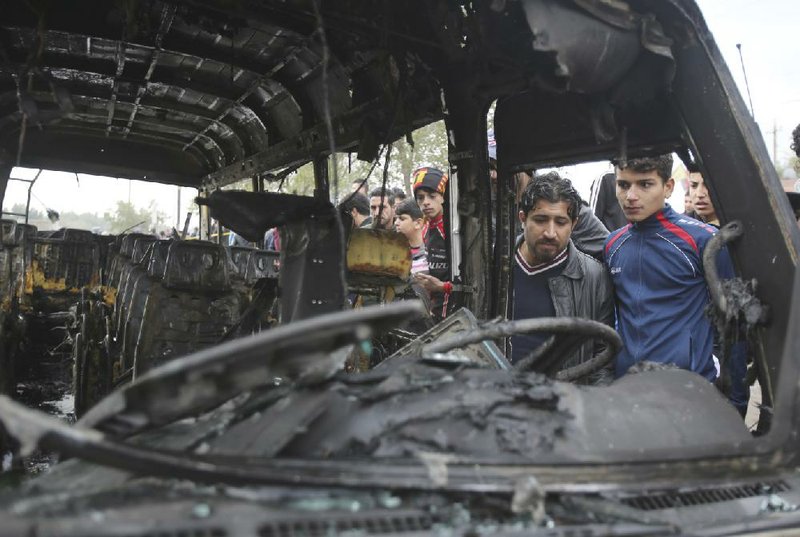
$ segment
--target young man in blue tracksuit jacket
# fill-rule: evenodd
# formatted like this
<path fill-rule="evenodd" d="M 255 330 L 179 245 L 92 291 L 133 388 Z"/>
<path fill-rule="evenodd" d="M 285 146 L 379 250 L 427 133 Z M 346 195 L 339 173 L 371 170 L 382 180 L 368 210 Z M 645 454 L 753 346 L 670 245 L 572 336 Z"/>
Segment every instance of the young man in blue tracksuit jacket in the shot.
<path fill-rule="evenodd" d="M 617 197 L 629 224 L 611 233 L 605 243 L 604 255 L 615 289 L 618 329 L 625 346 L 617 357 L 616 376 L 622 376 L 630 366 L 643 360 L 674 364 L 681 368 L 693 371 L 713 382 L 719 374 L 712 358 L 715 332 L 705 310 L 710 300 L 702 263 L 703 252 L 716 230 L 708 225 L 675 212 L 666 202 L 674 187 L 671 154 L 658 157 L 629 160 L 624 168 L 617 167 Z M 718 257 L 717 265 L 721 277 L 726 278 L 735 275 L 728 252 L 723 250 Z"/>

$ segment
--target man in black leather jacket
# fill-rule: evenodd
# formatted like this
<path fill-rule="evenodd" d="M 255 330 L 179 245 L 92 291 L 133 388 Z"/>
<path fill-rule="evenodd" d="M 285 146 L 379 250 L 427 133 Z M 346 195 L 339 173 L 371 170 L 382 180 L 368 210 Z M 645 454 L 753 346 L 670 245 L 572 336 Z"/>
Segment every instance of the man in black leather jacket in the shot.
<path fill-rule="evenodd" d="M 534 177 L 527 187 L 520 204 L 519 218 L 523 228 L 523 234 L 517 245 L 513 268 L 509 317 L 515 319 L 546 317 L 579 317 L 594 320 L 614 326 L 614 304 L 611 280 L 603 264 L 577 249 L 571 238 L 582 207 L 581 198 L 567 179 L 561 178 L 557 172 Z M 515 335 L 511 340 L 511 361 L 516 362 L 529 355 L 548 338 L 547 334 Z M 577 353 L 564 364 L 565 369 L 586 362 L 604 350 L 602 342 L 590 342 L 583 345 Z M 609 382 L 613 377 L 613 363 L 588 379 L 592 383 Z"/>
<path fill-rule="evenodd" d="M 591 207 L 581 199 L 579 210 L 578 221 L 572 231 L 571 239 L 578 250 L 589 255 L 600 261 L 603 259 L 603 249 L 609 230 L 604 224 L 594 213 Z M 514 178 L 517 192 L 515 198 L 518 205 L 522 197 L 533 177 L 533 172 L 518 172 Z M 522 232 L 520 227 L 518 231 Z"/>

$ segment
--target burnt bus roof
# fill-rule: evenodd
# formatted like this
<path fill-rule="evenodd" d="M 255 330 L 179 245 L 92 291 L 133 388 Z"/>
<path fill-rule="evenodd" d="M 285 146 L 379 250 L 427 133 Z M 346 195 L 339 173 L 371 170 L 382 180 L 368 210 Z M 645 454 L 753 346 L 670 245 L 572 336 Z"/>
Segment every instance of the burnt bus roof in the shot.
<path fill-rule="evenodd" d="M 24 1 L 3 1 L 0 20 L 0 147 L 4 152 L 3 161 L 15 161 L 21 142 L 20 165 L 197 186 L 206 181 L 225 183 L 271 168 L 308 160 L 327 149 L 324 115 L 332 119 L 337 148 L 358 148 L 363 157 L 370 159 L 391 128 L 391 138 L 441 117 L 441 100 L 435 79 L 427 74 L 428 68 L 404 45 L 394 51 L 397 42 L 408 41 L 418 47 L 442 47 L 435 32 L 409 17 L 406 4 L 368 2 L 321 2 L 320 11 L 326 32 L 318 28 L 312 3 L 203 1 L 197 2 L 137 2 L 128 11 L 103 0 L 52 3 L 38 13 Z M 418 14 L 434 8 L 420 2 Z"/>

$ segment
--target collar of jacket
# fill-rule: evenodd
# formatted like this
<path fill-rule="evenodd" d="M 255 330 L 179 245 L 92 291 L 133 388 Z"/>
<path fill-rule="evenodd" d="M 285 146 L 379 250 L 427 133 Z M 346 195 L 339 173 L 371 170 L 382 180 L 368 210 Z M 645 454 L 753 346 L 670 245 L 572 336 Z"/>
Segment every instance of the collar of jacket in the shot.
<path fill-rule="evenodd" d="M 665 204 L 664 208 L 658 211 L 642 221 L 631 223 L 631 230 L 637 232 L 644 232 L 654 230 L 662 230 L 664 227 L 659 218 L 661 216 L 669 220 L 676 216 L 677 213 L 671 208 L 669 204 Z"/>
<path fill-rule="evenodd" d="M 573 243 L 571 238 L 568 244 L 568 255 L 566 264 L 561 274 L 563 276 L 572 279 L 582 279 L 584 275 L 584 270 L 582 262 L 579 252 Z"/>
<path fill-rule="evenodd" d="M 579 252 L 570 238 L 567 248 L 568 252 L 567 256 L 567 260 L 561 275 L 573 279 L 580 279 L 584 276 L 584 271 Z M 524 239 L 524 234 L 519 234 L 515 243 L 515 255 L 521 244 Z M 512 256 L 513 263 L 516 263 L 515 257 Z"/>
<path fill-rule="evenodd" d="M 444 223 L 443 218 L 443 214 L 439 214 L 438 216 L 431 220 L 427 220 L 423 228 L 423 237 L 427 236 L 430 229 L 437 229 L 439 232 L 442 238 L 445 238 Z"/>

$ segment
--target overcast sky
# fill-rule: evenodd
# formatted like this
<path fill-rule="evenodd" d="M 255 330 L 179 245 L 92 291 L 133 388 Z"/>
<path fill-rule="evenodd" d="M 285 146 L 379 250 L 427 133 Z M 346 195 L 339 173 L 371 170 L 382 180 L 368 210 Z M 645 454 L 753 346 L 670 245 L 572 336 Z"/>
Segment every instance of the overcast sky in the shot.
<path fill-rule="evenodd" d="M 772 155 L 774 139 L 779 161 L 787 160 L 791 154 L 789 147 L 791 131 L 800 121 L 800 95 L 795 89 L 800 83 L 800 47 L 796 36 L 800 22 L 800 0 L 697 0 L 701 9 L 744 99 L 748 102 L 744 79 L 736 45 L 741 43 L 756 119 L 762 131 L 767 147 Z M 74 174 L 44 172 L 35 186 L 32 206 L 41 209 L 45 206 L 61 211 L 92 212 L 101 213 L 112 209 L 118 199 L 128 200 L 128 181 L 80 175 L 79 185 Z M 153 200 L 170 221 L 183 221 L 177 215 L 177 187 L 134 182 L 129 199 L 138 206 L 146 208 Z M 603 172 L 604 164 L 579 168 L 569 174 L 583 195 L 587 196 L 589 184 L 595 175 Z M 19 183 L 11 182 L 3 205 L 6 209 L 16 202 L 24 202 L 26 190 Z M 181 211 L 184 215 L 190 199 L 196 192 L 192 189 L 183 189 Z M 22 177 L 31 173 L 16 169 L 11 176 Z"/>
<path fill-rule="evenodd" d="M 752 97 L 755 118 L 761 129 L 771 156 L 773 149 L 773 128 L 777 126 L 776 140 L 778 160 L 786 160 L 792 155 L 789 145 L 791 141 L 791 131 L 800 121 L 800 92 L 796 91 L 800 83 L 800 42 L 798 38 L 798 29 L 800 22 L 800 0 L 698 0 L 699 5 L 721 51 L 744 98 L 748 102 L 744 78 L 736 44 L 740 43 Z"/>

